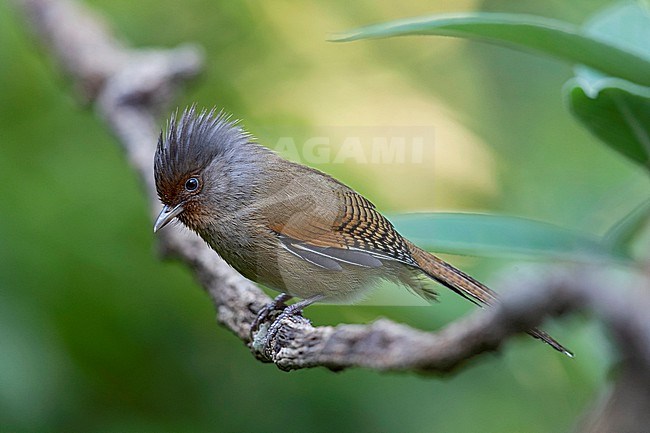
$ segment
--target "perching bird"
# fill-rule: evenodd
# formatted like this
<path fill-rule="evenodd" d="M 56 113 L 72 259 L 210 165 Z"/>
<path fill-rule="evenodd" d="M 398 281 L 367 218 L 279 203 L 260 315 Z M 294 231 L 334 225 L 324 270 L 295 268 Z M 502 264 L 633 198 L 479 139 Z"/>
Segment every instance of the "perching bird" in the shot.
<path fill-rule="evenodd" d="M 272 151 L 252 141 L 252 137 L 222 112 L 204 110 L 199 113 L 191 106 L 179 118 L 173 114 L 165 131 L 161 132 L 155 156 L 154 173 L 158 195 L 164 206 L 155 223 L 154 231 L 159 230 L 175 218 L 202 237 L 226 262 L 247 278 L 282 293 L 257 319 L 263 320 L 270 309 L 285 306 L 284 302 L 295 296 L 303 300 L 285 308 L 285 314 L 294 313 L 315 302 L 349 303 L 359 299 L 373 284 L 382 279 L 404 286 L 429 301 L 437 297 L 427 280 L 432 279 L 477 304 L 492 304 L 497 301 L 495 293 L 468 275 L 403 238 L 370 201 L 339 181 L 319 171 L 284 159 Z M 532 329 L 529 334 L 544 341 L 557 350 L 571 356 L 569 351 L 542 330 Z"/>

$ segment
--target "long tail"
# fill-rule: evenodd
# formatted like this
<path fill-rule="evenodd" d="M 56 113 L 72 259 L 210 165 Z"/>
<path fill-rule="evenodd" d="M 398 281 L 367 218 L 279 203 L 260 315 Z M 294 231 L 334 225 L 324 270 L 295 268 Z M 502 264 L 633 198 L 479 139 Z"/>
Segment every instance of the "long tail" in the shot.
<path fill-rule="evenodd" d="M 499 301 L 496 293 L 478 281 L 446 262 L 432 254 L 425 251 L 408 241 L 406 241 L 413 258 L 418 264 L 421 270 L 434 280 L 447 287 L 458 294 L 480 306 L 485 305 L 491 305 Z M 563 353 L 570 357 L 573 357 L 573 353 L 567 349 L 545 332 L 537 328 L 533 328 L 527 332 L 530 335 L 545 342 L 558 351 Z"/>

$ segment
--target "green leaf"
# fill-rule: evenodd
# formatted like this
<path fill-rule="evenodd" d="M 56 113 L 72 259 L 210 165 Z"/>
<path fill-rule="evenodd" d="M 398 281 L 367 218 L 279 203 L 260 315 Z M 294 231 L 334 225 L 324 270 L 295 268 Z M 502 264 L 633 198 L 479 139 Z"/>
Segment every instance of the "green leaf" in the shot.
<path fill-rule="evenodd" d="M 650 87 L 641 86 L 619 78 L 606 76 L 594 70 L 584 67 L 576 67 L 576 77 L 565 84 L 563 91 L 570 110 L 591 132 L 615 150 L 650 170 Z M 650 61 L 650 15 L 647 10 L 635 3 L 622 3 L 599 13 L 584 27 L 584 32 L 611 43 Z M 645 73 L 650 75 L 650 70 Z"/>
<path fill-rule="evenodd" d="M 566 83 L 563 90 L 570 110 L 578 120 L 597 137 L 618 152 L 630 159 L 650 169 L 650 88 L 632 85 L 631 83 L 611 78 L 602 80 L 600 88 L 595 91 L 593 86 L 580 77 L 573 79 Z"/>
<path fill-rule="evenodd" d="M 650 219 L 650 200 L 647 200 L 611 227 L 606 234 L 603 241 L 608 245 L 611 250 L 622 253 L 628 253 L 630 244 Z"/>
<path fill-rule="evenodd" d="M 392 216 L 391 220 L 401 234 L 422 248 L 440 253 L 463 254 L 511 257 L 515 256 L 567 258 L 577 260 L 595 258 L 608 258 L 618 260 L 630 260 L 624 252 L 611 249 L 597 236 L 567 229 L 543 222 L 521 218 L 497 215 L 461 213 L 418 213 L 414 214 L 399 214 Z"/>
<path fill-rule="evenodd" d="M 650 86 L 650 60 L 639 56 L 637 52 L 624 50 L 601 38 L 596 34 L 589 34 L 571 24 L 556 20 L 527 15 L 494 13 L 476 13 L 463 15 L 438 15 L 400 20 L 360 28 L 334 36 L 331 40 L 341 42 L 372 38 L 413 35 L 437 35 L 472 38 L 503 45 L 513 46 L 527 50 L 533 50 L 563 59 L 574 64 L 583 64 L 609 75 L 622 78 L 641 85 Z"/>

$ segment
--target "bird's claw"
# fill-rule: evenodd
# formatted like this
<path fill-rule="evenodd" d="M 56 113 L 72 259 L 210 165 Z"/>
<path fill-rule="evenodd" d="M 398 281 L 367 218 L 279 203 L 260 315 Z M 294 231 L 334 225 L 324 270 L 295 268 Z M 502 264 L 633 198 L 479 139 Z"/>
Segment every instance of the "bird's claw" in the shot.
<path fill-rule="evenodd" d="M 272 339 L 275 335 L 280 329 L 282 325 L 283 319 L 297 316 L 302 317 L 303 310 L 303 306 L 299 304 L 293 304 L 284 308 L 280 313 L 274 320 L 268 330 L 266 334 L 266 340 Z"/>
<path fill-rule="evenodd" d="M 279 311 L 283 311 L 289 307 L 284 303 L 292 297 L 283 293 L 277 296 L 274 300 L 263 307 L 259 310 L 257 315 L 250 327 L 250 336 L 251 340 L 254 340 L 254 335 L 259 329 L 261 324 L 267 321 L 275 312 Z"/>

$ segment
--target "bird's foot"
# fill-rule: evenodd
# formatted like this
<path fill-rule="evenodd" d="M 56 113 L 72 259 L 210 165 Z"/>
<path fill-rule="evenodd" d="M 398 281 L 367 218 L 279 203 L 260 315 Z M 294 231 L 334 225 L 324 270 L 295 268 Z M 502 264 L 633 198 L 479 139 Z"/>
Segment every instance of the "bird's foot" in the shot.
<path fill-rule="evenodd" d="M 299 322 L 310 322 L 302 317 L 302 310 L 313 303 L 323 299 L 323 295 L 318 295 L 300 301 L 285 307 L 273 320 L 270 326 L 268 324 L 268 318 L 274 310 L 269 303 L 267 315 L 267 319 L 261 320 L 258 326 L 260 329 L 252 333 L 251 346 L 257 358 L 267 363 L 273 360 L 272 353 L 277 342 L 278 334 L 282 330 L 284 325 L 290 320 L 295 324 Z M 278 297 L 282 304 L 288 299 Z M 288 334 L 283 337 L 291 338 Z M 260 310 L 260 316 L 264 311 Z M 279 310 L 276 306 L 275 311 Z"/>
<path fill-rule="evenodd" d="M 278 331 L 282 325 L 283 319 L 296 316 L 302 316 L 304 306 L 300 306 L 296 303 L 286 307 L 276 318 L 271 325 L 266 334 L 266 338 L 267 340 L 275 336 Z"/>
<path fill-rule="evenodd" d="M 254 335 L 259 329 L 261 324 L 267 321 L 275 312 L 285 310 L 287 307 L 286 302 L 292 298 L 289 294 L 282 293 L 276 297 L 273 301 L 269 303 L 260 309 L 255 319 L 252 323 L 250 329 L 250 335 L 251 341 L 254 340 Z"/>
<path fill-rule="evenodd" d="M 323 299 L 323 295 L 318 295 L 302 300 L 285 308 L 272 323 L 266 334 L 266 340 L 273 339 L 281 327 L 284 319 L 298 316 L 302 317 L 302 313 L 305 308 L 310 305 Z"/>

